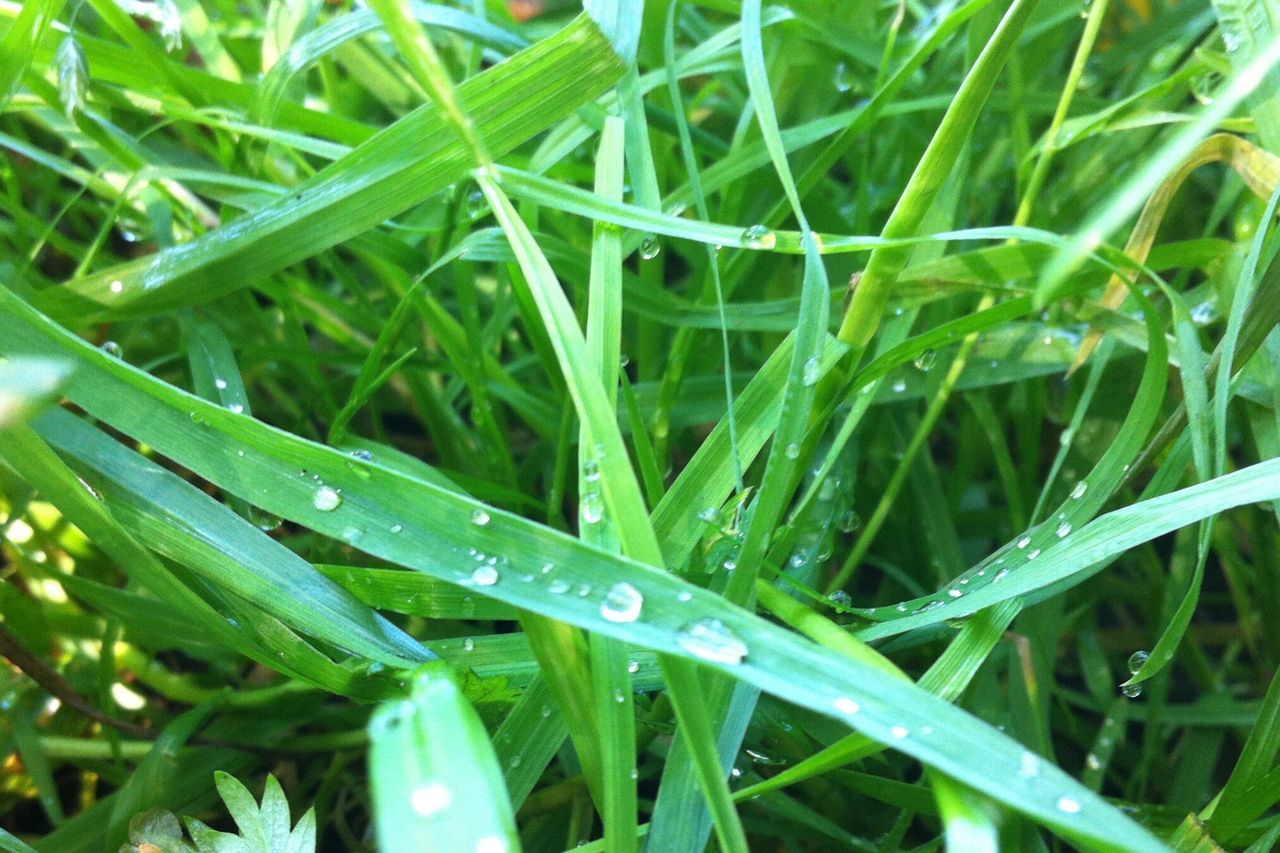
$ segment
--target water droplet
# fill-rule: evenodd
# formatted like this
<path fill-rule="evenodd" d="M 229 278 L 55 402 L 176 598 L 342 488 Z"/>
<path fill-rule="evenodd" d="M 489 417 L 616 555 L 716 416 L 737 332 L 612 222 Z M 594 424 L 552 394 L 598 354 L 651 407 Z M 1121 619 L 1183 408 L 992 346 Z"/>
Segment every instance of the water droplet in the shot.
<path fill-rule="evenodd" d="M 216 378 L 214 382 L 215 388 L 218 390 L 226 390 L 228 386 L 227 380 L 220 378 Z"/>
<path fill-rule="evenodd" d="M 1077 500 L 1083 497 L 1087 490 L 1088 486 L 1086 481 L 1079 481 L 1070 493 L 1070 498 Z"/>
<path fill-rule="evenodd" d="M 1070 534 L 1073 528 L 1069 522 L 1064 521 L 1056 528 L 1056 535 L 1060 538 L 1065 538 Z"/>
<path fill-rule="evenodd" d="M 800 444 L 791 441 L 784 449 L 784 454 L 787 459 L 794 460 L 798 458 L 800 454 Z"/>
<path fill-rule="evenodd" d="M 638 672 L 640 668 L 640 663 L 636 660 L 633 659 L 628 661 L 627 667 L 627 671 L 632 674 L 634 674 Z"/>
<path fill-rule="evenodd" d="M 469 192 L 466 201 L 466 211 L 469 218 L 475 219 L 485 214 L 488 210 L 488 206 L 483 192 L 476 187 Z"/>
<path fill-rule="evenodd" d="M 852 604 L 852 596 L 846 591 L 841 589 L 833 592 L 828 596 L 828 600 L 834 605 L 838 607 L 850 607 Z"/>
<path fill-rule="evenodd" d="M 906 727 L 900 726 L 894 726 L 890 728 L 890 733 L 894 738 L 901 739 L 908 737 L 910 731 Z"/>
<path fill-rule="evenodd" d="M 1020 762 L 1019 776 L 1023 778 L 1033 778 L 1040 774 L 1040 763 L 1039 759 L 1035 754 L 1025 750 L 1021 755 Z"/>
<path fill-rule="evenodd" d="M 315 509 L 324 512 L 335 510 L 341 504 L 342 498 L 339 492 L 328 486 L 322 486 L 314 493 L 312 502 Z"/>
<path fill-rule="evenodd" d="M 279 517 L 267 511 L 255 506 L 250 505 L 248 513 L 249 520 L 259 529 L 265 532 L 270 532 L 280 527 L 282 522 Z"/>
<path fill-rule="evenodd" d="M 122 280 L 113 280 L 110 284 L 110 291 L 114 294 L 118 294 L 122 292 L 124 288 Z"/>
<path fill-rule="evenodd" d="M 229 411 L 235 414 L 242 414 L 244 411 L 244 405 L 240 403 L 232 403 L 227 406 Z"/>
<path fill-rule="evenodd" d="M 840 697 L 833 701 L 834 708 L 841 713 L 850 715 L 859 713 L 861 709 L 858 702 L 848 697 Z"/>
<path fill-rule="evenodd" d="M 196 411 L 192 411 L 190 414 L 190 419 L 193 423 L 198 424 L 203 424 L 205 420 L 203 413 Z"/>
<path fill-rule="evenodd" d="M 820 375 L 821 367 L 820 360 L 815 356 L 811 356 L 804 362 L 802 374 L 802 381 L 805 386 L 813 386 L 818 380 Z"/>
<path fill-rule="evenodd" d="M 651 260 L 657 257 L 661 250 L 661 244 L 655 235 L 649 235 L 644 238 L 639 245 L 639 253 L 641 258 L 645 260 Z"/>
<path fill-rule="evenodd" d="M 627 623 L 636 621 L 640 615 L 644 602 L 643 595 L 631 584 L 624 582 L 617 582 L 610 588 L 600 608 L 601 615 L 608 621 L 618 623 Z"/>
<path fill-rule="evenodd" d="M 1079 802 L 1071 798 L 1063 796 L 1058 800 L 1057 805 L 1060 810 L 1066 813 L 1076 814 L 1080 812 L 1081 806 Z"/>
<path fill-rule="evenodd" d="M 838 521 L 838 526 L 841 532 L 848 534 L 858 530 L 861 526 L 861 519 L 858 513 L 854 509 L 849 509 L 841 515 Z"/>
<path fill-rule="evenodd" d="M 687 602 L 691 600 L 693 596 L 691 592 L 683 591 L 677 594 L 677 600 L 681 602 Z"/>
<path fill-rule="evenodd" d="M 107 340 L 100 347 L 101 351 L 114 358 L 123 358 L 123 349 L 120 344 L 113 340 Z"/>
<path fill-rule="evenodd" d="M 1143 691 L 1143 684 L 1133 684 L 1131 685 L 1122 685 L 1121 689 L 1124 696 L 1132 699 L 1140 697 Z"/>
<path fill-rule="evenodd" d="M 571 588 L 571 584 L 568 581 L 561 579 L 556 579 L 549 582 L 548 589 L 551 594 L 559 595 L 565 593 Z"/>
<path fill-rule="evenodd" d="M 357 449 L 350 451 L 349 455 L 353 458 L 362 461 L 369 462 L 373 461 L 374 457 L 373 453 L 366 449 Z"/>
<path fill-rule="evenodd" d="M 403 529 L 403 525 L 397 523 L 390 526 L 390 532 L 394 534 L 399 534 Z"/>
<path fill-rule="evenodd" d="M 625 692 L 620 688 L 615 688 L 613 694 L 613 698 L 616 703 L 621 704 L 625 703 L 627 697 Z"/>
<path fill-rule="evenodd" d="M 1094 753 L 1089 753 L 1086 757 L 1086 765 L 1088 769 L 1095 770 L 1101 769 L 1102 763 L 1100 759 Z"/>
<path fill-rule="evenodd" d="M 775 248 L 777 240 L 776 234 L 763 224 L 755 224 L 744 230 L 741 239 L 746 248 L 764 250 L 769 250 Z"/>
<path fill-rule="evenodd" d="M 892 391 L 899 394 L 904 393 L 907 389 L 907 382 L 903 379 L 899 378 L 894 381 L 891 386 Z"/>
<path fill-rule="evenodd" d="M 835 66 L 834 79 L 834 86 L 837 91 L 841 93 L 846 93 L 853 89 L 855 81 L 855 76 L 851 70 L 845 62 L 840 62 Z"/>
<path fill-rule="evenodd" d="M 483 526 L 488 525 L 491 519 L 490 514 L 484 509 L 476 508 L 471 514 L 471 522 L 478 526 Z"/>
<path fill-rule="evenodd" d="M 452 796 L 450 790 L 441 783 L 433 782 L 415 789 L 411 795 L 411 802 L 413 810 L 420 815 L 425 816 L 433 815 L 450 806 L 452 802 Z"/>
<path fill-rule="evenodd" d="M 580 507 L 580 512 L 583 522 L 590 524 L 595 524 L 601 522 L 604 515 L 604 504 L 598 492 L 590 492 L 582 496 Z"/>
<path fill-rule="evenodd" d="M 922 371 L 928 371 L 936 364 L 936 352 L 931 349 L 926 349 L 917 356 L 914 362 L 915 367 Z"/>
<path fill-rule="evenodd" d="M 464 639 L 463 646 L 464 652 L 470 652 L 474 651 L 475 647 L 475 640 L 470 637 Z"/>
<path fill-rule="evenodd" d="M 748 648 L 727 625 L 717 618 L 704 618 L 688 623 L 680 628 L 677 635 L 678 644 L 686 651 L 698 658 L 712 663 L 739 664 L 748 656 Z"/>
<path fill-rule="evenodd" d="M 1031 537 L 1029 535 L 1025 535 L 1016 542 L 1016 547 L 1020 549 L 1025 549 L 1029 545 L 1031 541 Z"/>
<path fill-rule="evenodd" d="M 1137 674 L 1149 659 L 1149 653 L 1144 650 L 1139 650 L 1131 654 L 1127 661 L 1127 666 L 1131 674 Z"/>
<path fill-rule="evenodd" d="M 598 463 L 593 460 L 588 460 L 583 463 L 582 470 L 584 480 L 588 482 L 595 482 L 599 480 L 600 476 L 600 469 Z"/>
<path fill-rule="evenodd" d="M 473 583 L 478 586 L 488 587 L 497 584 L 500 578 L 498 570 L 493 566 L 486 563 L 474 569 L 471 576 Z"/>
<path fill-rule="evenodd" d="M 1034 560 L 1042 553 L 1041 549 L 1037 548 L 1031 550 L 1027 555 L 1027 560 Z"/>
<path fill-rule="evenodd" d="M 962 597 L 963 593 L 961 590 L 952 588 L 947 591 L 948 596 L 952 598 L 957 598 Z"/>

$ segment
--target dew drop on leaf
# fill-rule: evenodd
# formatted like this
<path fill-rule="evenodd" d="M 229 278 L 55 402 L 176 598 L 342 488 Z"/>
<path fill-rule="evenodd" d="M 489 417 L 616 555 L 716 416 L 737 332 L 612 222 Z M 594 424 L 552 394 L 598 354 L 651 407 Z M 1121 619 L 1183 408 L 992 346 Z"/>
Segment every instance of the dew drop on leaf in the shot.
<path fill-rule="evenodd" d="M 727 664 L 740 664 L 748 655 L 748 647 L 730 628 L 717 618 L 710 617 L 696 620 L 681 627 L 677 634 L 677 642 L 683 649 L 696 657 L 709 662 Z"/>
<path fill-rule="evenodd" d="M 499 573 L 495 566 L 484 564 L 474 569 L 471 576 L 473 583 L 478 586 L 482 586 L 486 587 L 495 585 L 500 579 Z"/>
<path fill-rule="evenodd" d="M 776 235 L 773 231 L 763 224 L 755 224 L 744 230 L 741 239 L 746 248 L 766 250 L 774 248 L 777 240 Z"/>
<path fill-rule="evenodd" d="M 592 524 L 598 523 L 603 519 L 604 511 L 603 502 L 599 494 L 595 492 L 590 492 L 582 497 L 580 507 L 581 518 L 585 523 Z"/>
<path fill-rule="evenodd" d="M 820 375 L 821 365 L 819 359 L 815 356 L 811 356 L 804 362 L 802 376 L 802 381 L 805 386 L 812 386 L 817 382 Z"/>
<path fill-rule="evenodd" d="M 342 497 L 336 490 L 328 486 L 322 486 L 314 492 L 312 502 L 315 509 L 324 512 L 335 510 L 342 503 Z"/>
<path fill-rule="evenodd" d="M 601 605 L 600 612 L 602 617 L 608 621 L 618 623 L 627 623 L 636 621 L 639 617 L 644 603 L 643 595 L 633 586 L 626 582 L 618 582 L 611 587 Z"/>

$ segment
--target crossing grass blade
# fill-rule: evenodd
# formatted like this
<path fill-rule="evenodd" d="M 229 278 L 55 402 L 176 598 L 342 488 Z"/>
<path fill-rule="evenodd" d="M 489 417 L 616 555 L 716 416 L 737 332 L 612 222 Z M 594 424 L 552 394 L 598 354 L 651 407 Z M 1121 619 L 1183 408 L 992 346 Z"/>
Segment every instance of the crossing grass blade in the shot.
<path fill-rule="evenodd" d="M 5 355 L 40 349 L 74 359 L 79 367 L 68 390 L 72 399 L 99 418 L 174 459 L 198 475 L 277 514 L 334 537 L 357 541 L 359 549 L 556 619 L 704 665 L 853 726 L 988 794 L 1079 842 L 1100 848 L 1124 844 L 1136 850 L 1161 848 L 1149 834 L 1060 771 L 1047 767 L 1030 780 L 1019 777 L 1022 751 L 1002 735 L 957 708 L 873 668 L 824 653 L 795 636 L 655 568 L 593 549 L 571 538 L 403 474 L 294 437 L 158 382 L 63 332 L 9 294 L 0 294 L 0 325 Z M 1264 464 L 1167 498 L 1183 521 L 1242 502 L 1277 497 L 1273 464 Z M 634 622 L 609 619 L 606 594 L 624 576 L 645 602 Z M 476 572 L 473 550 L 500 557 L 499 582 L 488 584 L 489 571 Z M 1138 516 L 1140 523 L 1129 529 L 1130 539 L 1172 526 L 1168 520 Z M 967 759 L 976 744 L 989 758 L 979 767 Z M 717 626 L 706 625 L 707 613 L 716 613 Z M 402 511 L 411 505 L 420 507 L 411 518 Z M 550 562 L 555 569 L 544 575 L 538 567 Z M 584 587 L 588 596 L 563 594 Z M 333 506 L 330 491 L 342 496 Z M 1109 538 L 1099 548 L 1115 546 Z"/>

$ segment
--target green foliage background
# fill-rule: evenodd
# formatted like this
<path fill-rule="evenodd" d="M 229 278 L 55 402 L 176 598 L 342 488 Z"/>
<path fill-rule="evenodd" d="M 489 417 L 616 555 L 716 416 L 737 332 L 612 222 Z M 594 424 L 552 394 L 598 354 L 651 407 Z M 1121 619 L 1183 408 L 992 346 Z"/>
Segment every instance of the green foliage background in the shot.
<path fill-rule="evenodd" d="M 1280 535 L 1280 270 L 1272 228 L 1280 195 L 1280 9 L 1269 0 L 869 2 L 546 2 L 25 0 L 0 4 L 0 654 L 4 654 L 0 846 L 20 850 L 659 850 L 1271 850 L 1280 836 Z"/>

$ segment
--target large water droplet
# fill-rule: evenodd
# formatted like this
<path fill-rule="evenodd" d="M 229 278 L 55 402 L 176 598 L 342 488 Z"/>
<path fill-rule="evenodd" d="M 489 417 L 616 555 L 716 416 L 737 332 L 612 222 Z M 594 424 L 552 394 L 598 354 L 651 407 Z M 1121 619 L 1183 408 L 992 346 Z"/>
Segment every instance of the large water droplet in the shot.
<path fill-rule="evenodd" d="M 644 238 L 639 245 L 639 253 L 641 258 L 645 260 L 651 260 L 657 257 L 661 250 L 661 244 L 655 235 L 649 235 Z"/>
<path fill-rule="evenodd" d="M 805 386 L 813 386 L 818 380 L 820 375 L 821 367 L 820 360 L 815 356 L 811 356 L 804 362 L 802 376 L 802 380 Z"/>
<path fill-rule="evenodd" d="M 113 340 L 106 340 L 100 347 L 101 351 L 110 356 L 118 359 L 123 358 L 124 351 L 120 344 Z"/>
<path fill-rule="evenodd" d="M 1070 534 L 1073 528 L 1070 522 L 1064 521 L 1056 528 L 1056 535 L 1060 538 L 1065 538 Z"/>
<path fill-rule="evenodd" d="M 478 586 L 488 587 L 497 584 L 500 578 L 498 570 L 492 565 L 485 564 L 475 568 L 471 576 L 473 583 Z"/>
<path fill-rule="evenodd" d="M 1149 653 L 1144 650 L 1139 650 L 1131 654 L 1127 661 L 1127 664 L 1130 674 L 1137 674 L 1149 659 Z"/>
<path fill-rule="evenodd" d="M 471 522 L 478 526 L 484 526 L 490 523 L 491 518 L 489 514 L 486 510 L 477 507 L 471 514 Z"/>
<path fill-rule="evenodd" d="M 745 229 L 742 235 L 742 242 L 747 248 L 763 250 L 773 249 L 776 245 L 777 239 L 775 233 L 763 224 L 756 224 Z"/>
<path fill-rule="evenodd" d="M 1140 697 L 1143 691 L 1143 685 L 1139 683 L 1140 684 L 1122 685 L 1121 690 L 1124 696 L 1132 699 Z"/>
<path fill-rule="evenodd" d="M 313 505 L 315 509 L 324 512 L 335 510 L 342 503 L 342 498 L 339 492 L 328 486 L 322 486 L 315 491 L 313 498 Z"/>
<path fill-rule="evenodd" d="M 1020 549 L 1025 549 L 1029 545 L 1031 541 L 1031 537 L 1029 535 L 1025 535 L 1016 542 L 1016 547 Z"/>
<path fill-rule="evenodd" d="M 936 364 L 936 352 L 931 349 L 926 349 L 917 356 L 914 362 L 916 368 L 922 371 L 928 371 Z"/>
<path fill-rule="evenodd" d="M 602 521 L 604 513 L 604 509 L 603 502 L 598 492 L 589 492 L 582 497 L 580 505 L 580 512 L 583 522 L 590 524 L 595 524 Z"/>
<path fill-rule="evenodd" d="M 624 582 L 618 582 L 611 587 L 601 605 L 600 614 L 608 621 L 618 623 L 627 623 L 636 621 L 640 615 L 644 602 L 643 595 L 631 584 Z"/>
<path fill-rule="evenodd" d="M 854 74 L 845 62 L 840 62 L 835 66 L 834 79 L 834 86 L 838 92 L 844 93 L 852 90 L 855 82 Z"/>
<path fill-rule="evenodd" d="M 677 641 L 684 650 L 701 659 L 712 663 L 739 664 L 748 656 L 748 649 L 744 642 L 726 625 L 718 618 L 702 618 L 686 624 L 677 632 Z"/>
<path fill-rule="evenodd" d="M 842 589 L 831 592 L 827 599 L 834 605 L 838 607 L 850 607 L 852 604 L 852 596 L 846 591 Z"/>
<path fill-rule="evenodd" d="M 1087 490 L 1088 486 L 1086 481 L 1079 481 L 1070 493 L 1070 498 L 1077 500 L 1083 497 Z"/>
<path fill-rule="evenodd" d="M 799 443 L 791 442 L 786 445 L 784 452 L 785 457 L 790 460 L 794 460 L 799 457 L 801 449 Z"/>
<path fill-rule="evenodd" d="M 588 460 L 583 463 L 582 467 L 583 479 L 588 482 L 595 482 L 599 480 L 600 476 L 600 469 L 598 463 L 593 460 Z"/>

